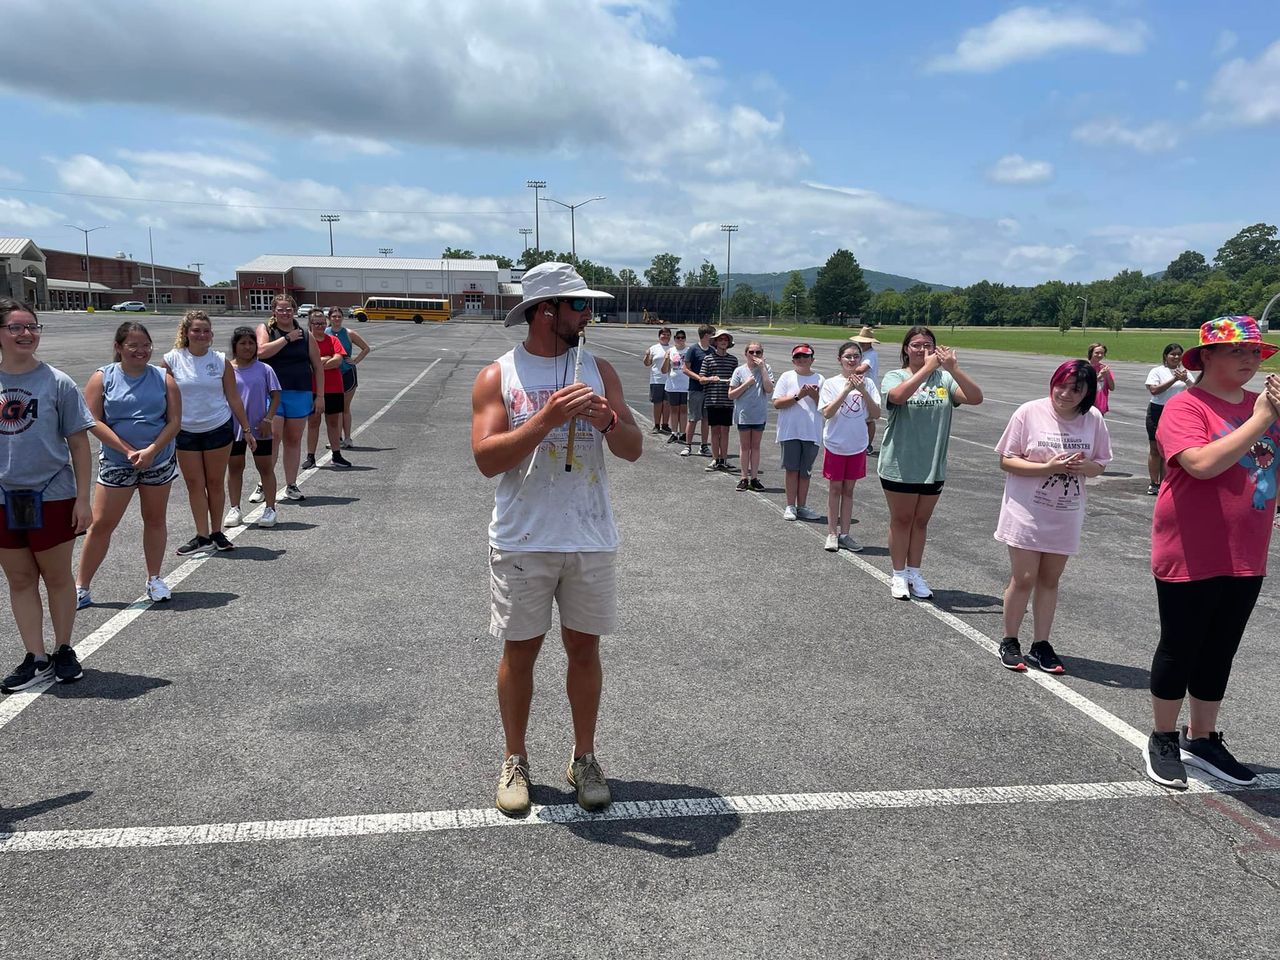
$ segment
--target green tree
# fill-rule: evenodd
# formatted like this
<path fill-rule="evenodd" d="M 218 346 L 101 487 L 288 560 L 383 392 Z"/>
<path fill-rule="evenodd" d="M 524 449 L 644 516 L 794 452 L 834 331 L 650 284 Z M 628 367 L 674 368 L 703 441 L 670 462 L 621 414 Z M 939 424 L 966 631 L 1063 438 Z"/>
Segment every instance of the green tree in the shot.
<path fill-rule="evenodd" d="M 234 286 L 233 282 L 229 280 L 225 280 L 212 284 L 212 287 L 217 288 L 225 288 Z"/>
<path fill-rule="evenodd" d="M 879 325 L 896 325 L 902 322 L 907 304 L 906 297 L 894 289 L 886 289 L 875 294 L 869 303 L 866 312 L 867 318 L 872 322 Z"/>
<path fill-rule="evenodd" d="M 789 314 L 796 316 L 807 316 L 811 314 L 811 307 L 809 301 L 808 289 L 800 271 L 791 271 L 781 291 L 779 298 L 780 304 L 779 309 L 784 315 Z"/>
<path fill-rule="evenodd" d="M 1209 272 L 1209 267 L 1203 254 L 1192 250 L 1186 250 L 1168 264 L 1165 273 L 1165 278 L 1169 280 L 1180 281 L 1200 278 Z"/>
<path fill-rule="evenodd" d="M 941 322 L 949 326 L 953 331 L 956 325 L 964 325 L 970 321 L 970 300 L 964 293 L 953 290 L 941 293 Z"/>
<path fill-rule="evenodd" d="M 839 248 L 818 271 L 812 292 L 814 312 L 821 320 L 841 315 L 850 318 L 860 317 L 871 296 L 871 292 L 865 281 L 862 270 L 852 252 Z"/>
<path fill-rule="evenodd" d="M 514 261 L 505 255 L 493 253 L 486 253 L 479 255 L 478 259 L 495 261 L 500 269 L 511 269 L 514 265 Z"/>
<path fill-rule="evenodd" d="M 650 267 L 644 271 L 645 277 L 651 286 L 678 286 L 680 274 L 679 269 L 681 258 L 669 252 L 665 252 L 654 256 Z"/>
<path fill-rule="evenodd" d="M 446 246 L 441 256 L 442 259 L 461 259 L 472 260 L 477 259 L 475 253 L 471 250 Z"/>
<path fill-rule="evenodd" d="M 612 269 L 606 266 L 594 264 L 591 260 L 582 260 L 577 266 L 577 270 L 589 286 L 595 287 L 605 285 L 618 285 L 618 278 Z"/>
<path fill-rule="evenodd" d="M 558 253 L 552 250 L 541 250 L 534 248 L 530 248 L 522 253 L 517 262 L 526 269 L 545 262 L 558 262 L 574 264 L 575 260 L 570 252 Z"/>
<path fill-rule="evenodd" d="M 770 307 L 770 301 L 767 295 L 755 291 L 750 284 L 743 283 L 734 288 L 733 292 L 726 305 L 728 314 L 737 318 L 751 318 L 769 315 Z"/>
<path fill-rule="evenodd" d="M 686 272 L 684 285 L 688 287 L 720 287 L 720 278 L 716 267 L 704 258 L 698 273 L 691 271 Z"/>
<path fill-rule="evenodd" d="M 1256 266 L 1280 266 L 1280 242 L 1277 238 L 1277 226 L 1262 223 L 1258 223 L 1243 229 L 1219 248 L 1215 257 L 1215 265 L 1233 278 L 1242 277 Z"/>
<path fill-rule="evenodd" d="M 629 268 L 622 268 L 618 273 L 618 285 L 627 286 L 642 286 L 640 278 L 635 271 Z"/>

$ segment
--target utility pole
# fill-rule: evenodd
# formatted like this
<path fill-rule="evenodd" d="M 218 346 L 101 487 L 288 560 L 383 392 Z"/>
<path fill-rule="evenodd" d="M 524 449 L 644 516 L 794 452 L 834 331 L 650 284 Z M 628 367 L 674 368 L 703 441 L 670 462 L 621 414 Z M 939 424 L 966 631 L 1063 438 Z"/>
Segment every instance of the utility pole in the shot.
<path fill-rule="evenodd" d="M 721 321 L 723 324 L 725 301 L 729 295 L 730 290 L 731 262 L 731 241 L 733 232 L 737 232 L 739 228 L 737 224 L 722 224 L 720 228 L 727 236 L 726 280 L 725 281 L 725 295 L 721 302 Z"/>
<path fill-rule="evenodd" d="M 1076 296 L 1076 299 L 1083 302 L 1084 306 L 1082 318 L 1082 333 L 1084 333 L 1087 328 L 1088 297 Z"/>
<path fill-rule="evenodd" d="M 552 202 L 569 209 L 571 216 L 571 255 L 574 261 L 574 265 L 577 266 L 576 251 L 576 238 L 575 219 L 574 215 L 577 208 L 593 201 L 607 199 L 602 196 L 596 196 L 575 204 L 570 204 L 551 198 L 543 198 L 543 202 Z"/>
<path fill-rule="evenodd" d="M 540 244 L 538 190 L 547 188 L 547 184 L 545 180 L 526 180 L 526 187 L 534 190 L 535 194 L 535 250 L 541 250 Z"/>
<path fill-rule="evenodd" d="M 522 236 L 524 240 L 524 247 L 526 253 L 529 248 L 528 236 L 534 232 L 532 228 L 524 228 L 519 228 L 519 232 Z"/>
<path fill-rule="evenodd" d="M 89 234 L 98 230 L 106 229 L 105 225 L 92 228 L 84 228 L 67 224 L 72 229 L 76 229 L 84 234 L 85 244 L 86 299 L 86 311 L 93 312 L 92 296 L 89 244 L 88 238 Z"/>
<path fill-rule="evenodd" d="M 333 223 L 341 220 L 341 216 L 334 214 L 322 214 L 319 219 L 328 224 L 329 229 L 330 251 L 330 256 L 334 256 L 333 233 Z"/>
<path fill-rule="evenodd" d="M 195 268 L 198 276 L 198 286 L 200 282 L 199 279 L 201 269 L 204 264 L 203 262 L 195 262 L 187 264 L 189 268 Z"/>
<path fill-rule="evenodd" d="M 152 312 L 157 312 L 158 304 L 157 285 L 156 276 L 154 250 L 152 235 L 152 228 L 148 227 L 148 234 L 149 252 L 151 271 L 151 306 Z"/>

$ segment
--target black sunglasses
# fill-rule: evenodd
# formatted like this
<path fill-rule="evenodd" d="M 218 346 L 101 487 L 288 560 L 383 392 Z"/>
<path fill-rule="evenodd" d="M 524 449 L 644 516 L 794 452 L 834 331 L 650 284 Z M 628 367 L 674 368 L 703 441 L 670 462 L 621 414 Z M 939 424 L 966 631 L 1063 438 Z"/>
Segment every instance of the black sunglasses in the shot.
<path fill-rule="evenodd" d="M 763 356 L 764 352 L 763 350 L 748 350 L 747 353 L 754 356 Z"/>
<path fill-rule="evenodd" d="M 796 360 L 812 359 L 815 354 L 809 353 L 795 353 L 791 359 Z"/>
<path fill-rule="evenodd" d="M 567 303 L 572 311 L 580 312 L 586 309 L 589 302 L 587 298 L 570 298 L 557 300 L 557 303 Z"/>

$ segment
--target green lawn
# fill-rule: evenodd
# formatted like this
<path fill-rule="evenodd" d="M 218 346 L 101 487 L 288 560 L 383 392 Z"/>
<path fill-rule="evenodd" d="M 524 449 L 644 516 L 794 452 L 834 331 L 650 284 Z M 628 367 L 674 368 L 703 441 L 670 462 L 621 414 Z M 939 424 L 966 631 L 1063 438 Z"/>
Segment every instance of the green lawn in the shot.
<path fill-rule="evenodd" d="M 1171 342 L 1181 343 L 1185 348 L 1196 345 L 1198 334 L 1197 330 L 1157 330 L 1135 329 L 1115 333 L 1108 330 L 1091 330 L 1083 334 L 1077 329 L 1062 335 L 1054 328 L 1009 327 L 999 328 L 985 327 L 957 328 L 953 333 L 949 328 L 939 327 L 934 330 L 941 343 L 961 349 L 968 348 L 1009 351 L 1067 357 L 1084 357 L 1089 343 L 1100 342 L 1108 346 L 1108 360 L 1142 362 L 1154 365 L 1160 362 L 1164 346 Z M 799 340 L 842 340 L 856 333 L 858 329 L 816 324 L 776 324 L 770 329 L 767 324 L 749 326 L 743 325 L 735 329 L 793 337 Z M 879 349 L 882 355 L 894 354 L 908 327 L 879 327 L 875 334 L 882 344 Z M 1280 354 L 1263 365 L 1267 370 L 1280 370 Z"/>

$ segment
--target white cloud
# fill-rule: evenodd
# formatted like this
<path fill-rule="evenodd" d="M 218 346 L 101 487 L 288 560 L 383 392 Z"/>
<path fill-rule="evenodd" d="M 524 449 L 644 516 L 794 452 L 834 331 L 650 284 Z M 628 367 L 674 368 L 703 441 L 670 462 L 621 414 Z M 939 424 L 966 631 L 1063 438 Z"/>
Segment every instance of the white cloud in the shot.
<path fill-rule="evenodd" d="M 1047 182 L 1053 178 L 1054 167 L 1050 162 L 1028 160 L 1019 154 L 1011 154 L 1003 157 L 992 166 L 987 172 L 988 179 L 996 183 L 1010 185 L 1033 185 Z"/>
<path fill-rule="evenodd" d="M 927 66 L 931 72 L 992 72 L 1014 63 L 1037 60 L 1064 50 L 1093 50 L 1115 54 L 1133 54 L 1143 52 L 1148 29 L 1139 20 L 1110 25 L 1088 15 L 1059 12 L 1042 7 L 1023 6 L 1004 13 L 988 23 L 965 31 L 953 52 L 933 59 Z"/>
<path fill-rule="evenodd" d="M 248 162 L 212 155 L 208 153 L 185 152 L 137 151 L 122 148 L 116 152 L 120 158 L 147 169 L 171 171 L 207 179 L 225 178 L 256 181 L 268 179 L 267 171 Z"/>
<path fill-rule="evenodd" d="M 1003 266 L 1024 276 L 1035 277 L 1042 280 L 1061 277 L 1063 268 L 1079 257 L 1081 253 L 1080 249 L 1073 244 L 1055 246 L 1042 244 L 1017 245 L 1009 249 L 1003 261 Z"/>
<path fill-rule="evenodd" d="M 0 197 L 0 223 L 4 224 L 7 231 L 27 231 L 55 226 L 66 221 L 64 215 L 48 208 L 27 203 L 15 198 Z"/>
<path fill-rule="evenodd" d="M 709 60 L 682 56 L 650 39 L 650 31 L 670 24 L 670 2 L 605 0 L 490 0 L 484 4 L 429 0 L 406 4 L 351 4 L 346 0 L 260 0 L 253 4 L 174 4 L 165 0 L 49 0 L 42 15 L 24 26 L 24 42 L 0 60 L 0 83 L 15 91 L 78 104 L 122 103 L 226 117 L 288 134 L 338 136 L 357 144 L 422 143 L 501 151 L 612 148 L 629 164 L 648 167 L 656 160 L 688 170 L 794 171 L 805 158 L 782 140 L 780 121 L 769 120 L 749 105 L 724 100 L 718 67 Z M 218 55 L 194 57 L 173 36 L 196 36 Z M 65 63 L 100 63 L 103 49 L 114 51 L 110 68 L 67 70 Z M 263 24 L 289 24 L 289 42 Z"/>
<path fill-rule="evenodd" d="M 1271 44 L 1254 62 L 1239 57 L 1223 65 L 1213 79 L 1206 98 L 1211 105 L 1211 117 L 1235 124 L 1253 126 L 1280 122 L 1280 40 Z"/>
<path fill-rule="evenodd" d="M 1174 87 L 1175 92 L 1180 93 L 1185 93 L 1189 91 L 1191 86 L 1190 82 L 1184 79 L 1180 79 L 1175 82 Z"/>
<path fill-rule="evenodd" d="M 320 133 L 312 136 L 312 141 L 323 156 L 328 155 L 345 156 L 353 154 L 363 156 L 391 156 L 398 155 L 399 151 L 393 146 L 385 141 L 369 137 L 352 136 L 328 133 Z"/>
<path fill-rule="evenodd" d="M 1239 38 L 1232 30 L 1224 29 L 1219 34 L 1215 42 L 1213 50 L 1213 55 L 1215 58 L 1224 56 L 1237 46 Z"/>
<path fill-rule="evenodd" d="M 1094 121 L 1079 126 L 1073 130 L 1072 136 L 1075 140 L 1095 146 L 1123 146 L 1145 153 L 1163 152 L 1174 149 L 1179 143 L 1179 134 L 1169 123 L 1155 122 L 1139 127 L 1128 126 L 1120 120 L 1112 118 Z"/>
<path fill-rule="evenodd" d="M 19 173 L 6 167 L 0 166 L 0 182 L 17 183 L 23 182 L 24 177 Z"/>
<path fill-rule="evenodd" d="M 1163 270 L 1179 254 L 1188 249 L 1203 251 L 1210 260 L 1214 251 L 1228 238 L 1240 230 L 1244 224 L 1232 222 L 1202 222 L 1158 227 L 1125 225 L 1111 225 L 1095 229 L 1090 233 L 1101 257 L 1119 265 L 1111 274 L 1124 267 L 1140 269 L 1147 273 Z"/>

